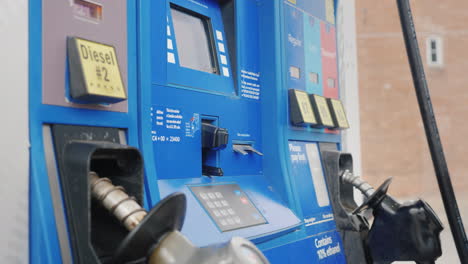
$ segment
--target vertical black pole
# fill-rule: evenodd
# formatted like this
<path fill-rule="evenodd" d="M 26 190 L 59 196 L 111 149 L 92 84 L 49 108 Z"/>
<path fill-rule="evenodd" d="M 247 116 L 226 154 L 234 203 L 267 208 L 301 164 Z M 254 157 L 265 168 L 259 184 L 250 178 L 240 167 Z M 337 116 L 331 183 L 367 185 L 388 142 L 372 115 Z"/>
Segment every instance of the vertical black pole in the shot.
<path fill-rule="evenodd" d="M 448 169 L 434 114 L 421 58 L 413 19 L 409 2 L 408 0 L 397 0 L 402 28 L 404 36 L 407 53 L 411 69 L 414 84 L 421 114 L 430 151 L 434 167 L 445 209 L 461 263 L 468 264 L 468 243 L 463 224 L 459 211 Z"/>

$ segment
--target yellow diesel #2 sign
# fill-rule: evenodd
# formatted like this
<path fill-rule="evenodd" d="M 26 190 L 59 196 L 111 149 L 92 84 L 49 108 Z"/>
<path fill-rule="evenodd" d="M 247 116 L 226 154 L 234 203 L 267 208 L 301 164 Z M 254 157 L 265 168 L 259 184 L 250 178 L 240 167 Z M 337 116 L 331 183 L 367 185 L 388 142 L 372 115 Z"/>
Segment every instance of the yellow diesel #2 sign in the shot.
<path fill-rule="evenodd" d="M 68 52 L 70 75 L 70 94 L 72 98 L 87 103 L 115 103 L 127 99 L 125 88 L 122 79 L 116 54 L 115 48 L 112 46 L 78 38 L 68 38 Z"/>

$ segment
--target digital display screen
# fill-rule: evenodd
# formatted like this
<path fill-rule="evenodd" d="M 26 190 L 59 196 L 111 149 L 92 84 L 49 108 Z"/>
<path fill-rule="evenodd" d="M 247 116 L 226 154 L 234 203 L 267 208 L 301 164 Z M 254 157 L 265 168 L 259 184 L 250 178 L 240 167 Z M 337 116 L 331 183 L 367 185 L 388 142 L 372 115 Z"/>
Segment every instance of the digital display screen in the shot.
<path fill-rule="evenodd" d="M 211 23 L 209 18 L 188 10 L 182 8 L 175 5 L 171 5 L 171 14 L 173 23 L 180 66 L 204 72 L 219 74 L 217 62 L 212 31 L 211 27 Z"/>

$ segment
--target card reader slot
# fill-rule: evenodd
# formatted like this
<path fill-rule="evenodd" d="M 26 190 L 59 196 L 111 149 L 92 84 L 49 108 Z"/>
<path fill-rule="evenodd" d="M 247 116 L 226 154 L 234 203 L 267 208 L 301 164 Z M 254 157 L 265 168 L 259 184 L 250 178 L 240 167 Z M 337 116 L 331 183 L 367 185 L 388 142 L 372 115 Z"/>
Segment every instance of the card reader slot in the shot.
<path fill-rule="evenodd" d="M 228 142 L 229 134 L 227 129 L 218 126 L 218 117 L 210 116 L 202 116 L 202 135 L 201 139 L 202 147 L 202 174 L 208 176 L 223 176 L 224 174 L 223 169 L 219 165 L 219 151 L 227 147 Z"/>

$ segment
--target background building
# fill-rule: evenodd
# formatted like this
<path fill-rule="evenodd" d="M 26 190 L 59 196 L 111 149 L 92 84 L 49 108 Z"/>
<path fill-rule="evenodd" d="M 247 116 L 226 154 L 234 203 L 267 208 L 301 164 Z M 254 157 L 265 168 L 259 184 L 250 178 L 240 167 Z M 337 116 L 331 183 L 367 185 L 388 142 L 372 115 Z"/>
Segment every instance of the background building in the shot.
<path fill-rule="evenodd" d="M 379 183 L 389 176 L 393 176 L 395 181 L 391 191 L 401 196 L 410 196 L 436 191 L 437 187 L 430 157 L 413 86 L 397 11 L 396 1 L 381 1 L 377 4 L 371 0 L 356 1 L 356 11 L 360 97 L 361 135 L 363 176 L 374 183 Z M 468 187 L 468 179 L 466 175 L 468 147 L 468 125 L 464 120 L 468 114 L 468 75 L 466 71 L 468 67 L 468 29 L 465 10 L 468 6 L 468 2 L 460 0 L 445 1 L 427 0 L 425 1 L 411 1 L 419 43 L 437 119 L 450 171 L 456 188 L 461 191 Z"/>
<path fill-rule="evenodd" d="M 444 258 L 437 263 L 459 263 L 444 212 L 422 124 L 403 39 L 396 1 L 383 1 L 361 0 L 356 2 L 356 14 L 360 112 L 361 145 L 362 151 L 362 176 L 375 186 L 379 185 L 386 178 L 392 176 L 394 180 L 390 188 L 390 194 L 403 199 L 421 197 L 430 202 L 445 224 L 446 230 L 443 234 Z M 468 2 L 463 0 L 441 1 L 434 0 L 416 1 L 411 2 L 420 48 L 442 141 L 459 204 L 466 226 L 468 219 L 468 179 L 466 169 L 468 165 L 468 142 L 466 138 L 468 134 L 468 123 L 464 122 L 468 114 L 468 53 L 465 49 L 468 45 L 468 31 L 466 11 Z"/>

